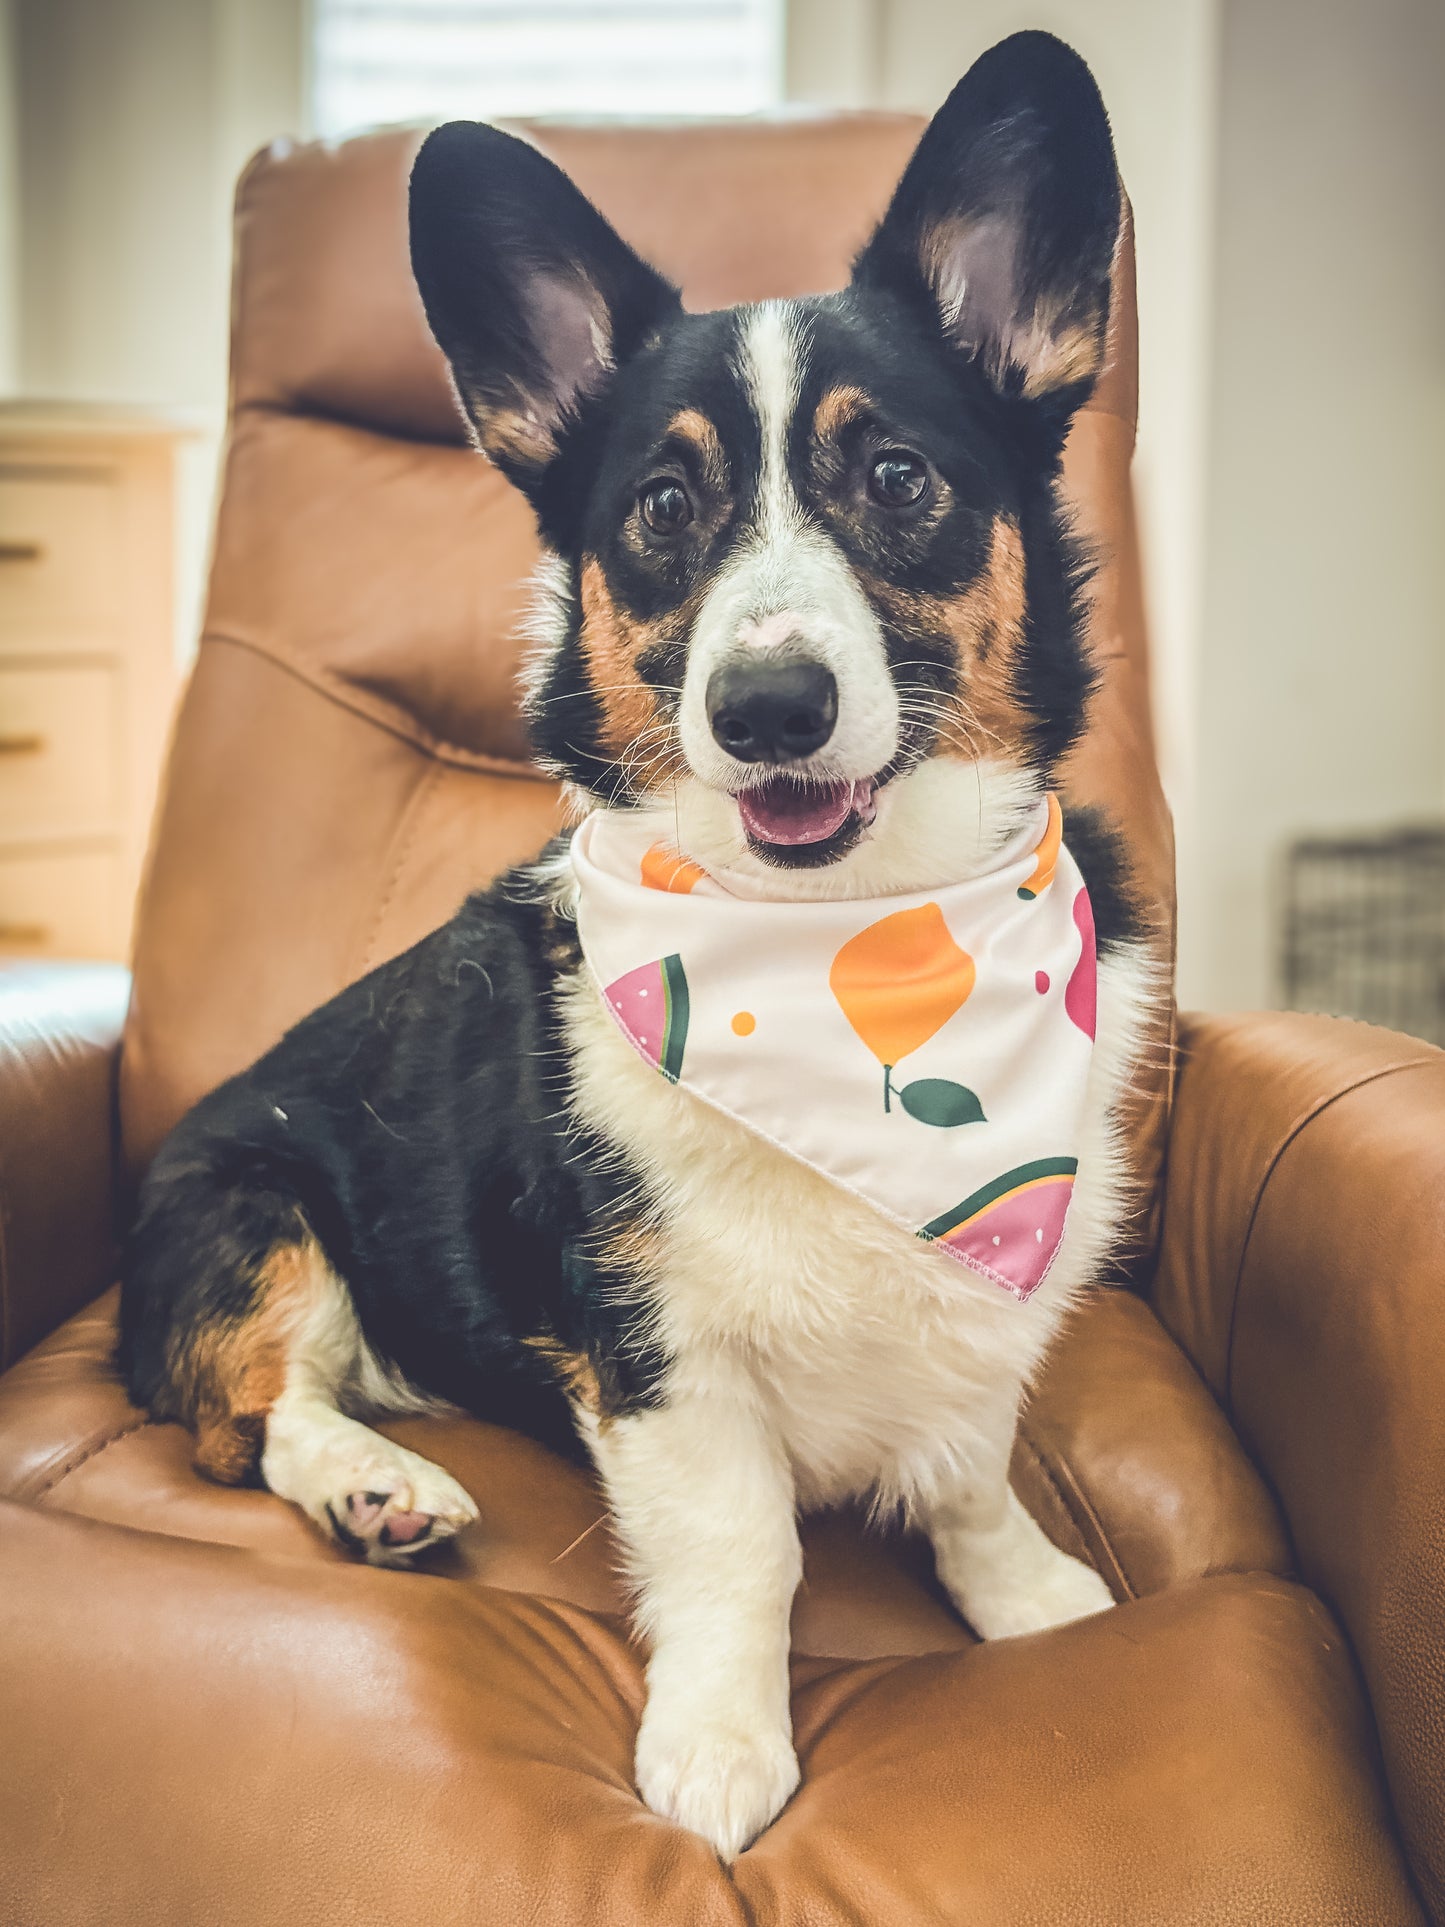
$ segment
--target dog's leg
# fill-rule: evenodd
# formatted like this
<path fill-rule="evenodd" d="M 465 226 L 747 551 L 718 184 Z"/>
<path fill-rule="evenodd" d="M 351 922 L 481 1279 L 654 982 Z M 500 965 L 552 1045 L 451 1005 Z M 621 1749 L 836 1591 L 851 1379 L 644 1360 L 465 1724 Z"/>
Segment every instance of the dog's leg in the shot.
<path fill-rule="evenodd" d="M 442 1468 L 339 1412 L 324 1396 L 285 1393 L 268 1418 L 261 1473 L 270 1490 L 300 1506 L 321 1529 L 372 1564 L 398 1564 L 453 1534 L 478 1517 L 472 1498 Z"/>
<path fill-rule="evenodd" d="M 280 1388 L 267 1414 L 260 1470 L 270 1491 L 299 1505 L 320 1528 L 374 1564 L 396 1564 L 450 1536 L 479 1516 L 473 1500 L 449 1474 L 423 1457 L 387 1439 L 337 1408 L 348 1397 L 382 1409 L 418 1409 L 381 1371 L 365 1344 L 349 1294 L 315 1243 L 309 1241 L 272 1260 L 272 1271 L 286 1273 L 289 1303 L 282 1343 L 284 1363 Z"/>
<path fill-rule="evenodd" d="M 600 1426 L 592 1443 L 637 1586 L 639 1627 L 651 1640 L 647 1699 L 636 1750 L 636 1784 L 649 1807 L 704 1836 L 729 1861 L 772 1820 L 798 1784 L 798 1769 L 792 1745 L 788 1669 L 791 1602 L 802 1572 L 791 1473 L 744 1373 L 719 1365 L 702 1384 L 669 1387 L 667 1404 L 619 1416 Z"/>
<path fill-rule="evenodd" d="M 385 1439 L 341 1410 L 418 1411 L 428 1403 L 380 1364 L 365 1343 L 347 1288 L 329 1264 L 293 1198 L 257 1189 L 212 1190 L 202 1175 L 166 1198 L 133 1247 L 127 1284 L 127 1370 L 131 1393 L 158 1417 L 181 1421 L 195 1431 L 197 1468 L 221 1484 L 243 1484 L 259 1471 L 271 1491 L 299 1505 L 322 1530 L 375 1563 L 399 1562 L 476 1517 L 471 1498 L 439 1467 Z"/>
<path fill-rule="evenodd" d="M 1112 1595 L 1096 1571 L 1054 1546 L 1011 1489 L 1007 1475 L 1016 1423 L 1016 1401 L 996 1410 L 955 1462 L 955 1474 L 933 1495 L 923 1518 L 932 1541 L 939 1576 L 966 1622 L 985 1640 L 1038 1631 L 1103 1611 L 1113 1604 Z"/>

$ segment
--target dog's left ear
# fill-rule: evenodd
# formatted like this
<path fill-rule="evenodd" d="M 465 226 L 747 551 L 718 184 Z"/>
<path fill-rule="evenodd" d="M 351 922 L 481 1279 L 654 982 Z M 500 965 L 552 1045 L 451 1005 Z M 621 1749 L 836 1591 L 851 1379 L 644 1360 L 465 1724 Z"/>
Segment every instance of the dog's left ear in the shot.
<path fill-rule="evenodd" d="M 431 132 L 418 151 L 410 181 L 410 238 L 413 269 L 431 329 L 450 362 L 458 392 L 483 449 L 533 500 L 568 431 L 606 387 L 615 371 L 680 305 L 676 290 L 629 248 L 596 208 L 552 161 L 518 137 L 484 124 L 454 121 Z"/>
<path fill-rule="evenodd" d="M 1045 32 L 1016 33 L 981 57 L 959 82 L 922 137 L 881 224 L 854 264 L 855 285 L 889 287 L 923 303 L 949 340 L 973 357 L 999 392 L 1041 403 L 1065 418 L 1085 399 L 1104 364 L 1112 264 L 1121 218 L 1121 192 L 1106 110 L 1088 67 L 1072 49 Z"/>

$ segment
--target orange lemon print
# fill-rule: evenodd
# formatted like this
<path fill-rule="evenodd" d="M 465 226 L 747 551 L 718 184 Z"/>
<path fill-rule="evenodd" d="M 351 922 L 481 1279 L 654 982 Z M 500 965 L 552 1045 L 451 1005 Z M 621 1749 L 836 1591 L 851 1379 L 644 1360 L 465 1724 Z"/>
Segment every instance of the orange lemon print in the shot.
<path fill-rule="evenodd" d="M 866 927 L 837 951 L 829 973 L 830 988 L 856 1034 L 884 1068 L 884 1111 L 891 1109 L 891 1071 L 898 1061 L 926 1043 L 966 1001 L 974 988 L 976 972 L 973 958 L 955 941 L 936 902 L 896 913 Z M 983 1115 L 972 1093 L 950 1084 L 948 1102 L 940 1080 L 925 1080 L 926 1086 L 909 1086 L 918 1096 L 911 1104 L 906 1091 L 898 1093 L 906 1109 L 922 1121 L 942 1125 L 980 1121 Z"/>

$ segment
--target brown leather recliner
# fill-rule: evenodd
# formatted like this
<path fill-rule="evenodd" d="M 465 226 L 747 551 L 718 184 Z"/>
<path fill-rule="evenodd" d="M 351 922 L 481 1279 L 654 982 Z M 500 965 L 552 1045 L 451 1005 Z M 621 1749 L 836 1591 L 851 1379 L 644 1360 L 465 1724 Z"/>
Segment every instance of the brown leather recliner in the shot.
<path fill-rule="evenodd" d="M 1015 1479 L 1059 1543 L 1095 1561 L 1122 1602 L 1116 1612 L 1043 1635 L 980 1647 L 943 1602 L 922 1548 L 835 1516 L 810 1525 L 795 1628 L 800 1793 L 734 1868 L 639 1804 L 629 1773 L 642 1684 L 596 1487 L 536 1446 L 479 1422 L 407 1421 L 392 1428 L 462 1478 L 483 1520 L 415 1575 L 356 1567 L 269 1494 L 209 1487 L 191 1469 L 189 1439 L 130 1408 L 112 1372 L 111 1207 L 180 1110 L 313 1005 L 447 916 L 465 891 L 538 846 L 557 818 L 555 791 L 529 769 L 512 693 L 514 622 L 532 543 L 526 507 L 464 441 L 406 270 L 403 188 L 415 137 L 394 134 L 261 156 L 239 190 L 232 427 L 205 638 L 178 725 L 144 893 L 129 1008 L 123 972 L 39 968 L 0 974 L 0 1266 L 6 1363 L 0 1394 L 0 1913 L 6 1927 L 344 1923 L 1062 1923 L 1070 1927 L 1445 1922 L 1445 1066 L 1430 1047 L 1356 1025 L 1283 1015 L 1183 1023 L 1172 1100 L 1165 1048 L 1135 1120 L 1142 1159 L 1168 1149 L 1157 1257 L 1088 1305 L 1049 1366 L 1024 1425 Z M 850 117 L 685 129 L 544 128 L 536 135 L 697 305 L 835 285 L 918 133 L 906 118 Z M 1169 929 L 1173 856 L 1153 763 L 1130 491 L 1134 312 L 1124 251 L 1112 369 L 1069 444 L 1068 484 L 1104 556 L 1094 627 L 1106 689 L 1067 786 L 1123 822 L 1162 934 Z"/>

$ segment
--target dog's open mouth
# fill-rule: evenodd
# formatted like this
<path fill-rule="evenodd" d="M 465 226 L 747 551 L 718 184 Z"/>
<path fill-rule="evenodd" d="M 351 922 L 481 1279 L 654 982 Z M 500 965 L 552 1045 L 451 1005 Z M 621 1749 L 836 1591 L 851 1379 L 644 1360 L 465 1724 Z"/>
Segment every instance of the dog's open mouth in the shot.
<path fill-rule="evenodd" d="M 813 860 L 842 851 L 860 831 L 873 821 L 877 806 L 877 782 L 871 778 L 850 781 L 820 782 L 777 776 L 740 793 L 737 798 L 742 823 L 751 844 L 761 852 L 785 860 Z"/>

